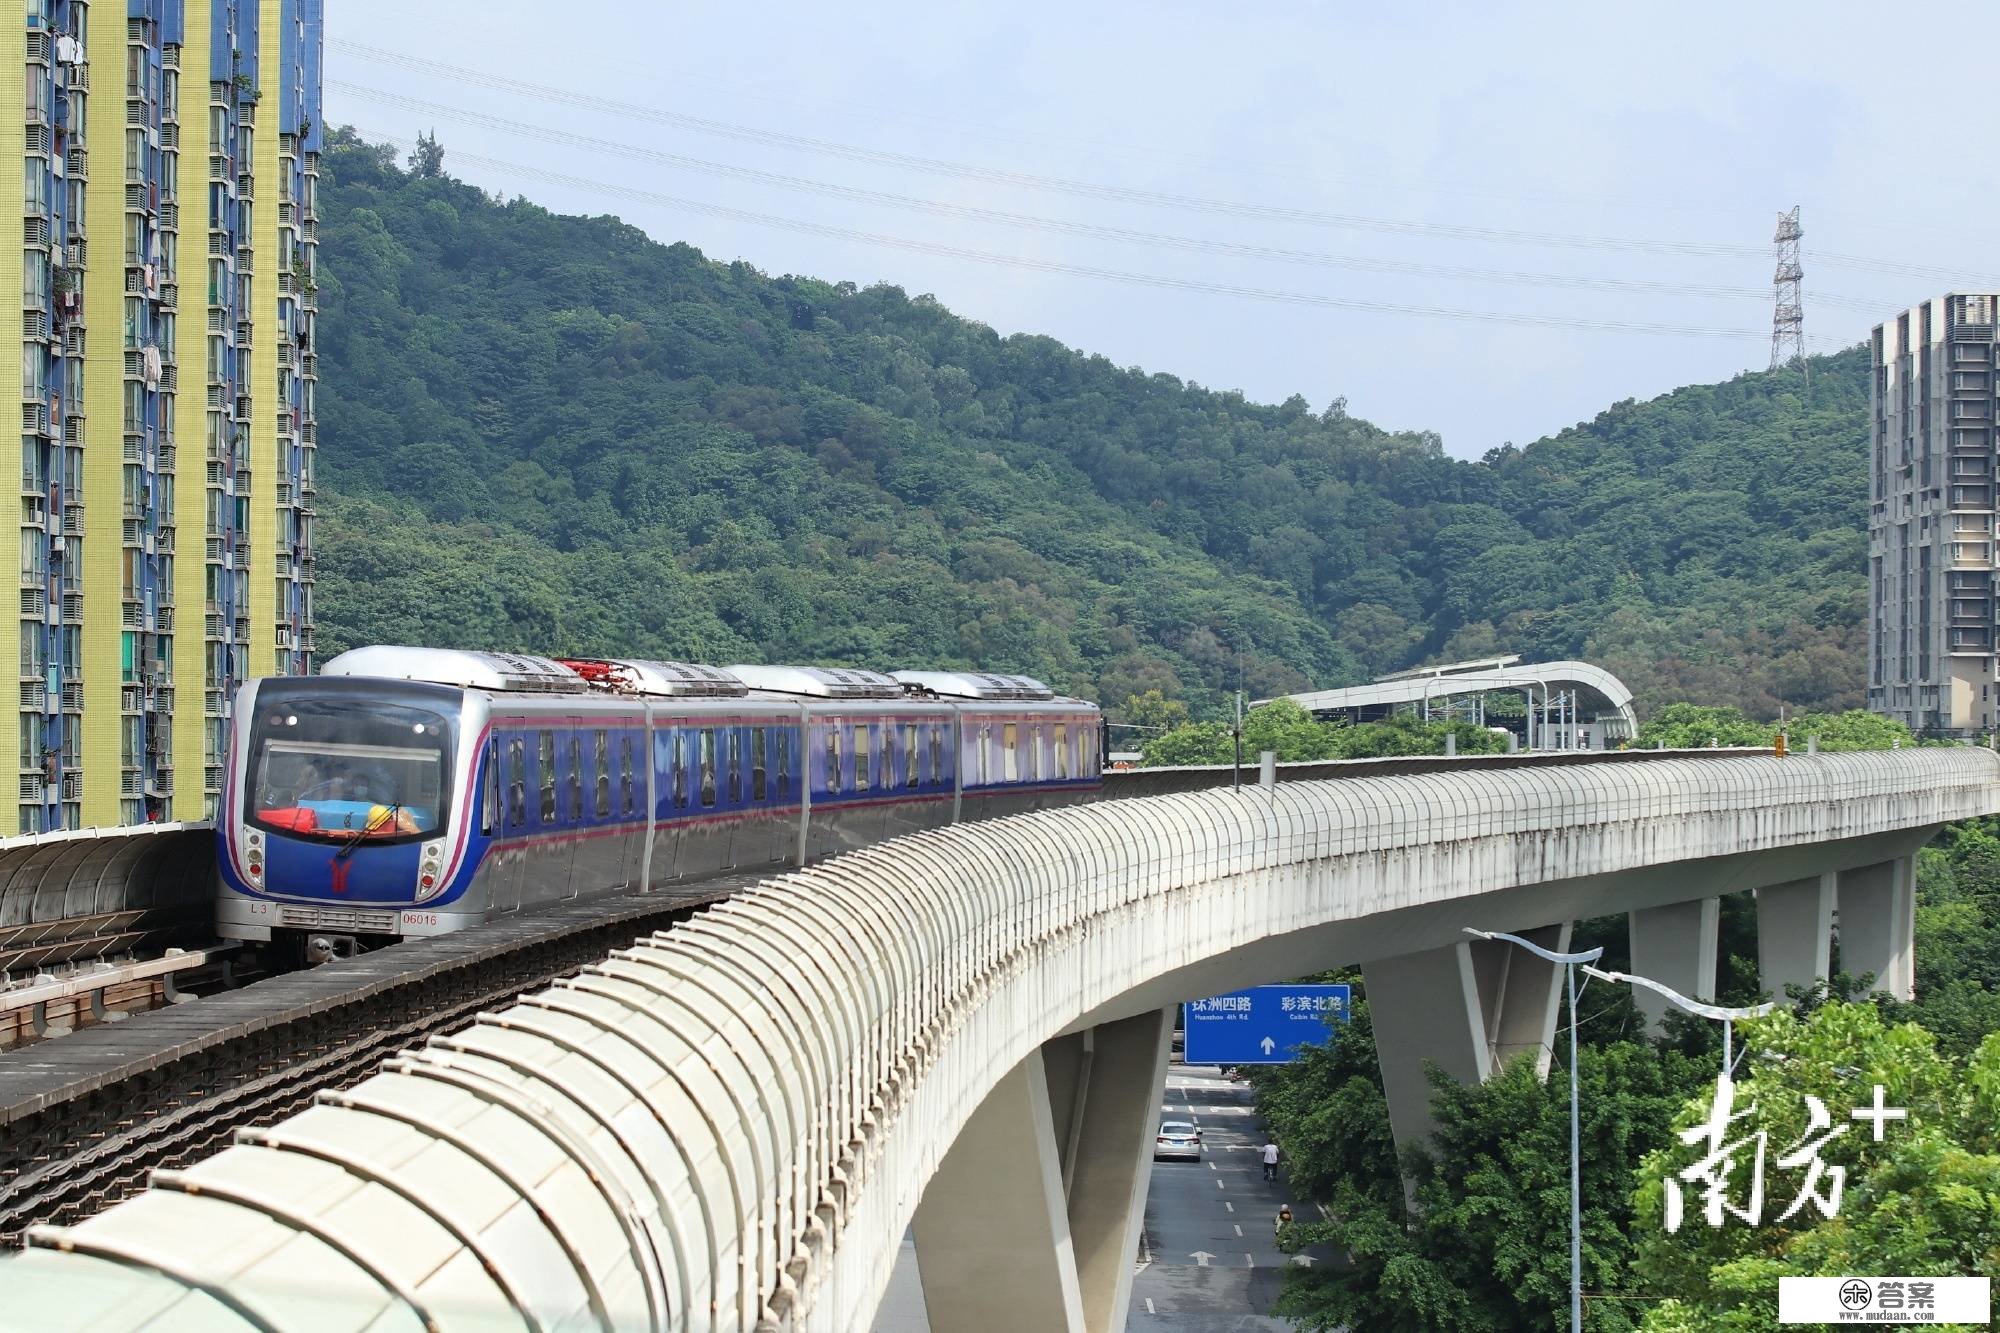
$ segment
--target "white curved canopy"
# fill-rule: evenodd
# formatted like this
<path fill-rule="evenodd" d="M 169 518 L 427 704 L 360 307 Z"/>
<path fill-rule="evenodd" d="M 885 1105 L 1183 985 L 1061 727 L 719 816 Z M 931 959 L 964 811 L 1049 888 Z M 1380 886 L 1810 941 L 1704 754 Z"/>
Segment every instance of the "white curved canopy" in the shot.
<path fill-rule="evenodd" d="M 1977 748 L 1558 765 L 1332 781 L 1109 802 L 915 834 L 773 880 L 388 1064 L 383 1072 L 184 1171 L 156 1171 L 151 1189 L 72 1228 L 36 1228 L 29 1252 L 0 1265 L 8 1319 L 35 1329 L 349 1327 L 756 1329 L 825 1333 L 867 1327 L 923 1190 L 970 1116 L 1008 1071 L 1056 1035 L 1145 1012 L 1177 998 L 1453 942 L 1465 925 L 1503 927 L 1684 901 L 1687 862 L 1708 867 L 1708 893 L 1773 884 L 1907 851 L 1939 823 L 1995 811 L 2000 758 Z"/>
<path fill-rule="evenodd" d="M 1515 664 L 1491 669 L 1416 676 L 1406 674 L 1357 686 L 1284 695 L 1309 711 L 1326 712 L 1387 707 L 1509 690 L 1576 691 L 1586 715 L 1612 715 L 1623 725 L 1625 736 L 1637 733 L 1632 692 L 1614 674 L 1590 663 L 1568 660 L 1543 663 Z"/>

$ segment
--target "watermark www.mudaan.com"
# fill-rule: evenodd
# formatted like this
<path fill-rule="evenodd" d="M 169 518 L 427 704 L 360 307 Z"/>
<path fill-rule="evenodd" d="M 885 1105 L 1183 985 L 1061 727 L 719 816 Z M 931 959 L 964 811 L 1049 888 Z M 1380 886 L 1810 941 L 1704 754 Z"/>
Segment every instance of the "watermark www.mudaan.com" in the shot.
<path fill-rule="evenodd" d="M 1991 1318 L 1990 1279 L 1982 1276 L 1894 1276 L 1786 1277 L 1779 1279 L 1779 1324 L 1988 1324 Z M 1726 1073 L 1719 1077 L 1709 1115 L 1702 1125 L 1679 1132 L 1684 1145 L 1706 1149 L 1700 1159 L 1666 1179 L 1664 1229 L 1673 1234 L 1687 1216 L 1683 1185 L 1700 1188 L 1701 1216 L 1710 1228 L 1721 1228 L 1731 1216 L 1753 1227 L 1762 1224 L 1766 1207 L 1765 1175 L 1768 1138 L 1762 1130 L 1731 1139 L 1731 1128 L 1737 1121 L 1754 1120 L 1757 1104 L 1737 1110 L 1734 1080 Z M 1817 1096 L 1805 1095 L 1809 1123 L 1803 1136 L 1775 1157 L 1778 1168 L 1803 1174 L 1797 1193 L 1776 1219 L 1782 1223 L 1810 1209 L 1831 1220 L 1840 1214 L 1846 1168 L 1821 1160 L 1821 1149 L 1848 1132 Z M 1886 1126 L 1908 1120 L 1906 1108 L 1886 1106 L 1883 1085 L 1875 1084 L 1871 1103 L 1851 1107 L 1845 1119 L 1867 1124 L 1873 1143 L 1884 1142 Z M 1729 1195 L 1739 1161 L 1748 1168 L 1747 1197 L 1738 1202 Z"/>
<path fill-rule="evenodd" d="M 1779 1323 L 1784 1324 L 1967 1324 L 1985 1328 L 1991 1318 L 1990 1279 L 1986 1277 L 1787 1277 L 1779 1279 Z"/>

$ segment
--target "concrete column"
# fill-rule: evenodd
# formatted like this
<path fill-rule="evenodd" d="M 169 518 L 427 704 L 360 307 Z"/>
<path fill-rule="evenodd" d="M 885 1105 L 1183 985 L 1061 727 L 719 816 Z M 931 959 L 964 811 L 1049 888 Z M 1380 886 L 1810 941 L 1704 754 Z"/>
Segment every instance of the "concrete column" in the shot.
<path fill-rule="evenodd" d="M 1435 1131 L 1426 1066 L 1435 1065 L 1458 1082 L 1481 1082 L 1516 1058 L 1533 1058 L 1540 1076 L 1548 1074 L 1562 988 L 1562 970 L 1510 944 L 1468 939 L 1448 946 L 1364 964 L 1362 969 L 1394 1137 L 1400 1147 L 1427 1140 Z M 1554 952 L 1568 950 L 1569 923 L 1515 932 Z"/>
<path fill-rule="evenodd" d="M 1913 952 L 1915 879 L 1914 855 L 1839 873 L 1838 916 L 1841 971 L 1854 976 L 1874 974 L 1873 988 L 1907 1001 L 1914 998 Z"/>
<path fill-rule="evenodd" d="M 979 1330 L 1018 1327 L 1078 1333 L 1085 1327 L 1042 1056 L 1038 1050 L 1008 1073 L 974 1113 L 929 1182 L 914 1217 L 914 1232 L 925 1304 L 934 1333 L 975 1333 Z"/>
<path fill-rule="evenodd" d="M 1719 899 L 1711 898 L 1630 912 L 1628 922 L 1632 974 L 1656 980 L 1696 1000 L 1714 999 L 1719 938 Z M 1671 1002 L 1645 987 L 1633 987 L 1631 992 L 1652 1031 L 1658 1033 Z"/>
<path fill-rule="evenodd" d="M 1759 986 L 1782 1003 L 1788 984 L 1808 988 L 1830 975 L 1836 876 L 1830 874 L 1755 889 L 1758 923 Z"/>
<path fill-rule="evenodd" d="M 1476 971 L 1500 974 L 1491 993 L 1498 998 L 1485 1001 L 1483 1015 L 1490 1062 L 1484 1078 L 1520 1057 L 1533 1059 L 1538 1078 L 1546 1078 L 1551 1066 L 1555 1030 L 1563 994 L 1563 971 L 1518 947 L 1504 942 L 1467 941 Z M 1514 932 L 1550 951 L 1563 952 L 1569 950 L 1572 926 L 1570 922 Z"/>
<path fill-rule="evenodd" d="M 914 1219 L 917 1259 L 933 1333 L 976 1333 L 999 1328 L 1047 1329 L 1055 1333 L 1122 1333 L 1126 1320 L 1172 1028 L 1172 1010 L 1162 1010 L 1051 1041 L 1006 1076 L 981 1104 L 925 1189 Z"/>
<path fill-rule="evenodd" d="M 1083 1327 L 1090 1333 L 1124 1333 L 1140 1236 L 1173 1026 L 1173 1010 L 1165 1009 L 1100 1026 L 1093 1031 L 1087 1081 L 1081 1087 L 1081 1104 L 1076 1109 L 1075 1155 L 1069 1168 L 1068 1210 L 1083 1311 Z M 1016 1321 L 995 1327 L 1035 1328 L 1030 1321 Z"/>

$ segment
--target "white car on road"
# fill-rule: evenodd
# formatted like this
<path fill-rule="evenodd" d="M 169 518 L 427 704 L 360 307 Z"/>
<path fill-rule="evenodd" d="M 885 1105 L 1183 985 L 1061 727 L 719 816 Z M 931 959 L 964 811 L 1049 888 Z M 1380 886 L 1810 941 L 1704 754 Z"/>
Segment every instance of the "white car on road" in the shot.
<path fill-rule="evenodd" d="M 1164 1121 L 1161 1126 L 1155 1141 L 1154 1160 L 1175 1159 L 1199 1161 L 1202 1155 L 1201 1133 L 1194 1124 L 1184 1121 Z"/>

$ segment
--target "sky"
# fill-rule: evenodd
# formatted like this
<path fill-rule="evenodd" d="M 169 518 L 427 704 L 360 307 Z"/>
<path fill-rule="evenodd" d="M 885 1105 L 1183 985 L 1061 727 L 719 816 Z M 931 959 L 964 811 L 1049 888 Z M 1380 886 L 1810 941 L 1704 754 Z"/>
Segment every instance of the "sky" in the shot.
<path fill-rule="evenodd" d="M 1396 5 L 1124 3 L 679 4 L 608 0 L 572 9 L 524 0 L 327 0 L 326 118 L 380 140 L 436 131 L 453 176 L 563 212 L 616 215 L 656 236 L 776 273 L 902 286 L 1005 333 L 1040 333 L 1127 365 L 1272 402 L 1297 394 L 1396 430 L 1434 430 L 1458 457 L 1554 433 L 1613 404 L 1769 365 L 1776 214 L 1800 206 L 1809 350 L 1852 346 L 1885 316 L 1945 290 L 2000 290 L 1990 224 L 2000 187 L 1983 150 L 1985 65 L 1950 55 L 2000 47 L 2000 6 L 1915 6 L 1896 14 L 1861 3 Z"/>

